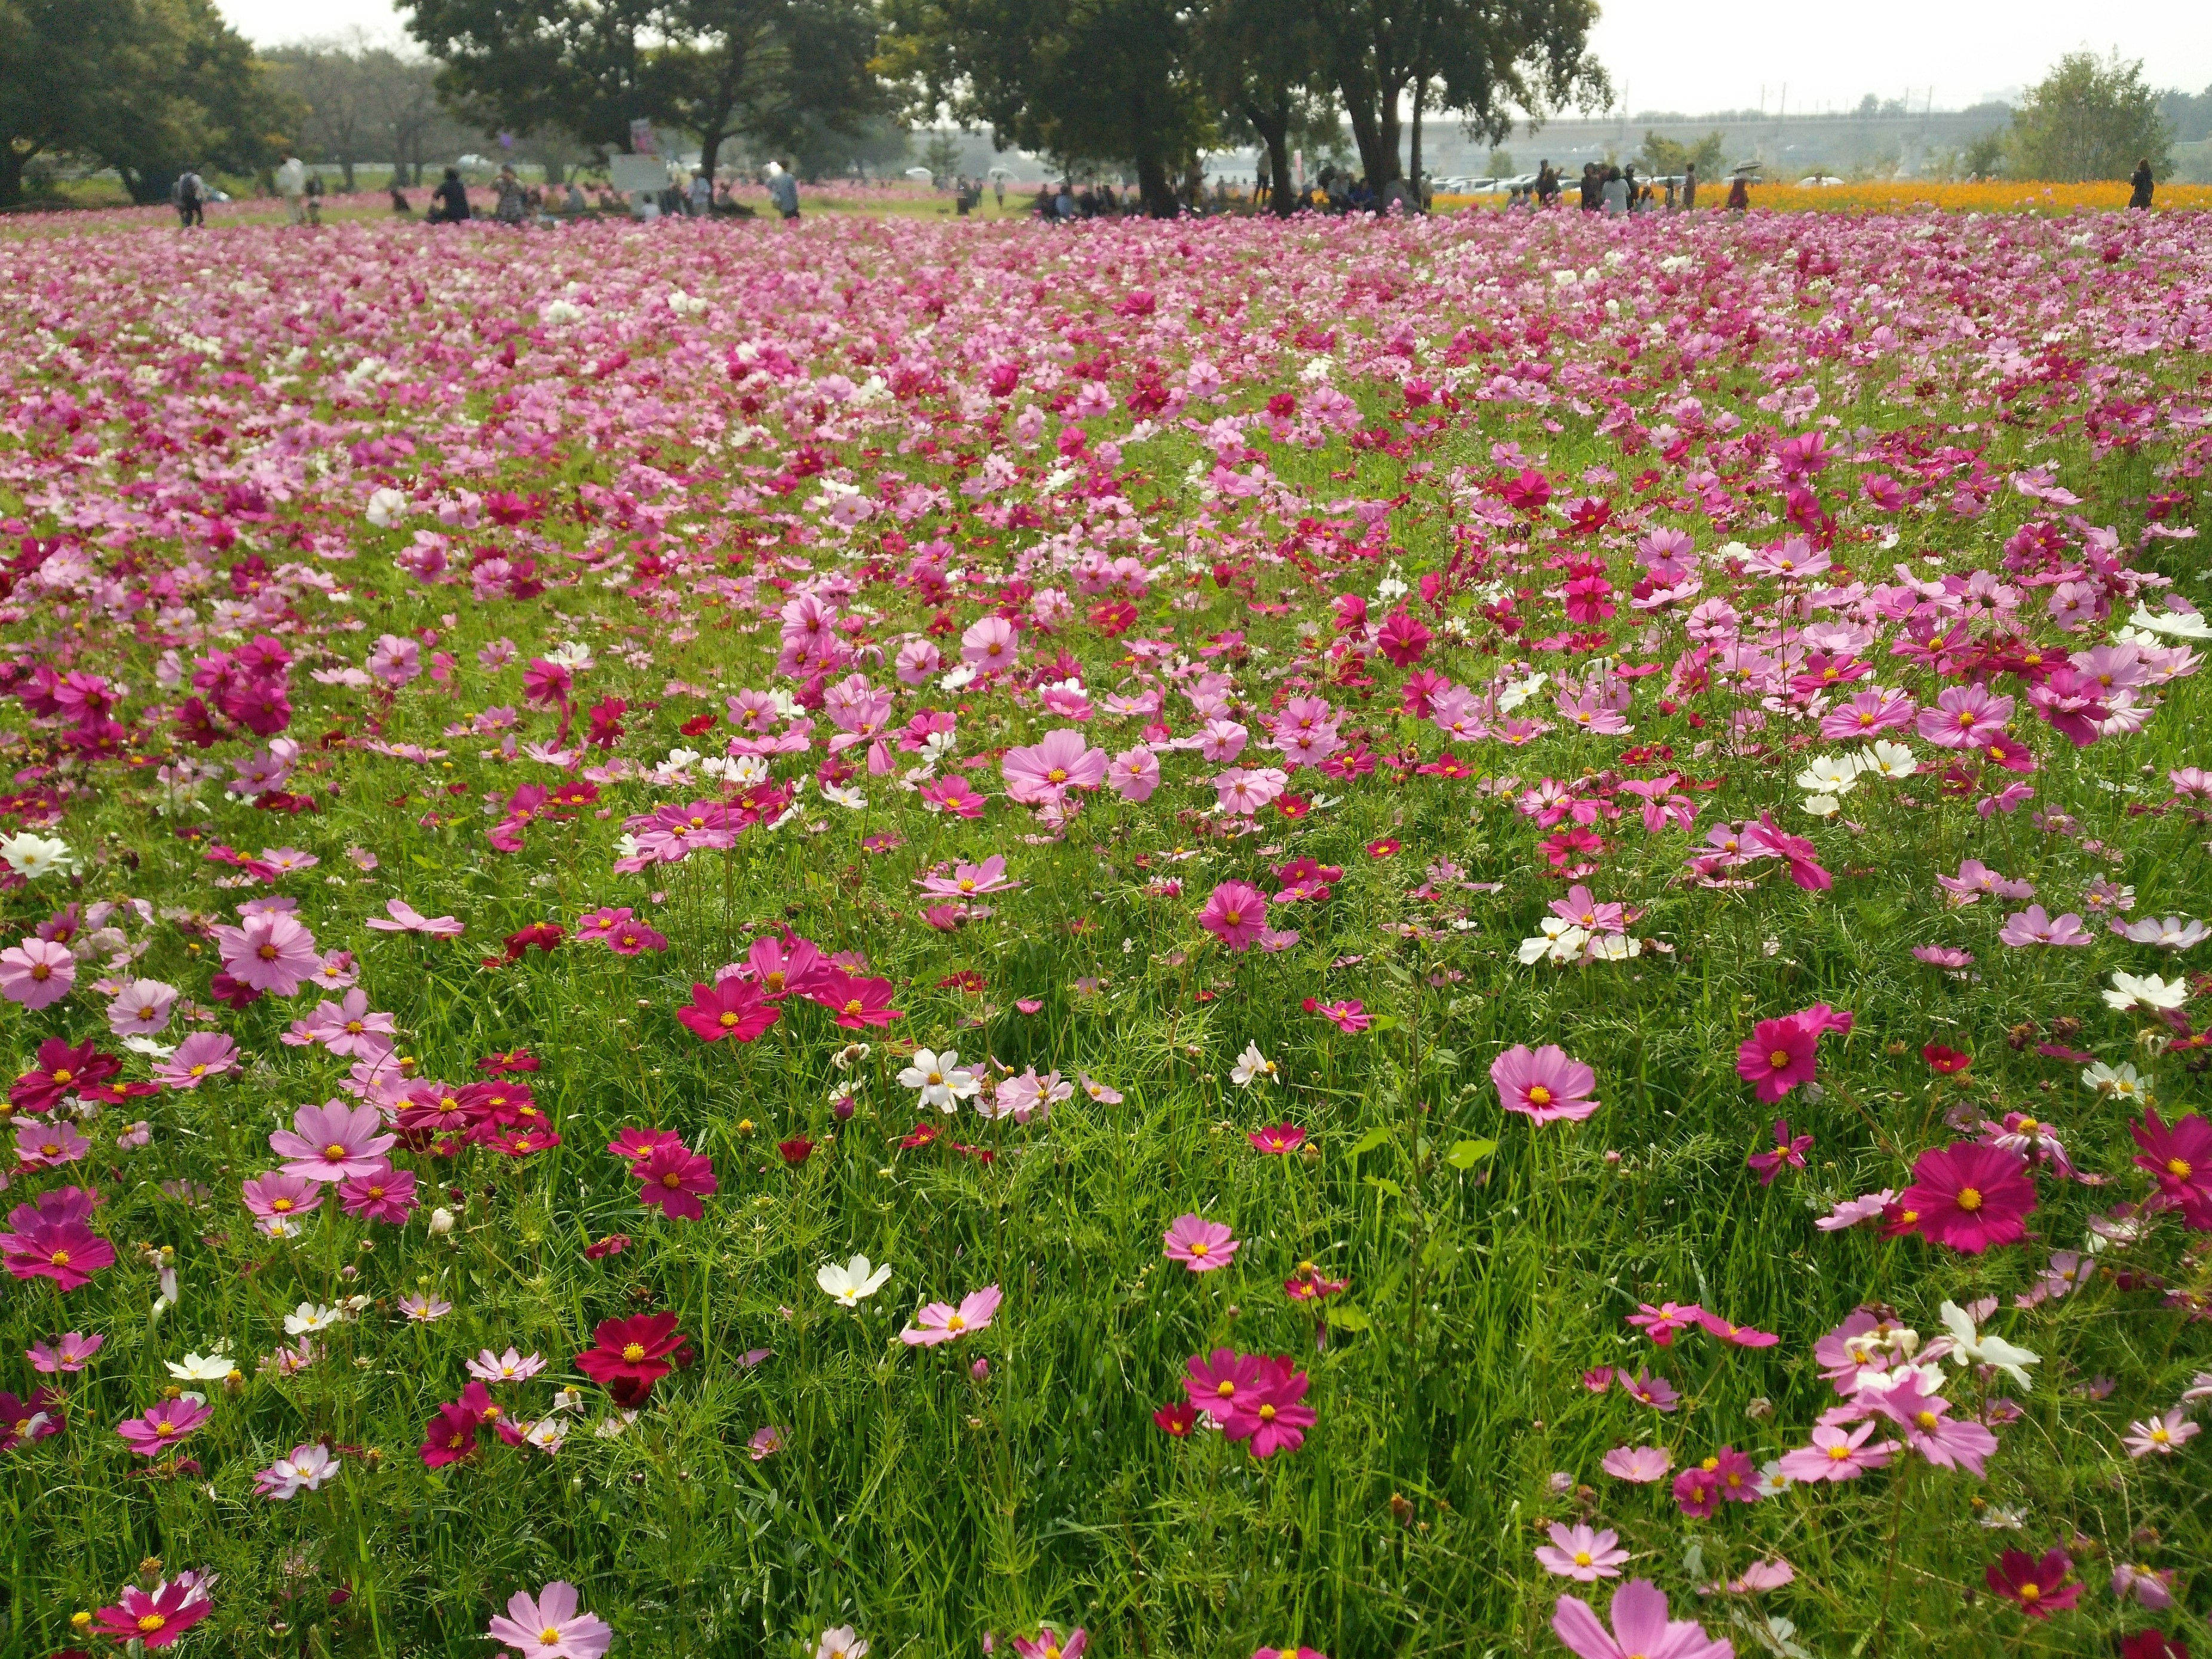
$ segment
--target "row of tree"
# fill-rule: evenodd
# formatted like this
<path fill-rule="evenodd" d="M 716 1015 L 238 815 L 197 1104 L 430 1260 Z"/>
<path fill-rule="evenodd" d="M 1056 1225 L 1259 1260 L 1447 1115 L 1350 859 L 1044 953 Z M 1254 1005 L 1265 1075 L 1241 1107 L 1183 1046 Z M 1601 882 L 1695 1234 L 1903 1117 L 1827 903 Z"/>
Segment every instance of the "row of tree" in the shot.
<path fill-rule="evenodd" d="M 1534 119 L 1570 101 L 1601 107 L 1611 91 L 1587 44 L 1595 0 L 881 0 L 880 9 L 864 0 L 412 0 L 410 31 L 443 66 L 441 84 L 453 105 L 485 127 L 565 131 L 588 147 L 621 149 L 640 118 L 696 135 L 703 166 L 712 167 L 729 138 L 792 149 L 810 126 L 854 132 L 889 114 L 990 127 L 998 141 L 1048 155 L 1064 165 L 1131 171 L 1152 211 L 1171 211 L 1175 182 L 1211 149 L 1250 142 L 1264 151 L 1278 209 L 1292 209 L 1294 150 L 1334 151 L 1347 124 L 1364 172 L 1378 193 L 1419 167 L 1425 112 L 1452 110 L 1469 131 L 1498 141 L 1522 113 Z"/>

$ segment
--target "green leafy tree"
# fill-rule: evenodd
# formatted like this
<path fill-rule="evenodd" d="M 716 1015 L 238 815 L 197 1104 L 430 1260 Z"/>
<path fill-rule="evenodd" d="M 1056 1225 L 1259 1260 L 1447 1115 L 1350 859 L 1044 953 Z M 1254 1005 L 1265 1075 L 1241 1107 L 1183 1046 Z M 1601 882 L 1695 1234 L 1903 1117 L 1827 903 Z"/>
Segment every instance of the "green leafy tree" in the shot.
<path fill-rule="evenodd" d="M 1695 165 L 1701 180 L 1716 179 L 1724 170 L 1725 132 L 1716 127 L 1692 144 L 1669 138 L 1648 130 L 1640 152 L 1649 173 L 1657 175 L 1680 175 L 1688 165 Z"/>
<path fill-rule="evenodd" d="M 1413 166 L 1419 170 L 1421 112 L 1431 106 L 1457 112 L 1467 136 L 1496 144 L 1511 131 L 1516 109 L 1535 123 L 1571 100 L 1595 109 L 1610 100 L 1610 83 L 1589 50 L 1588 34 L 1598 15 L 1595 0 L 1352 0 L 1332 15 L 1330 70 L 1343 100 L 1367 179 L 1378 191 L 1402 176 L 1399 149 L 1404 125 L 1401 104 L 1411 103 L 1414 126 Z"/>
<path fill-rule="evenodd" d="M 2141 63 L 2081 52 L 2066 55 L 2015 111 L 2008 148 L 2010 173 L 2018 178 L 2062 182 L 2126 178 L 2142 157 L 2162 167 L 2172 137 L 2155 94 L 2142 81 Z"/>
<path fill-rule="evenodd" d="M 925 120 L 946 112 L 966 124 L 988 123 L 1002 149 L 1008 143 L 1050 155 L 1071 168 L 1083 163 L 1122 163 L 1133 168 L 1146 210 L 1159 216 L 1176 210 L 1172 179 L 1193 165 L 1216 133 L 1211 102 L 1194 61 L 1194 15 L 1178 0 L 886 0 L 885 68 L 905 90 L 912 114 Z"/>
<path fill-rule="evenodd" d="M 159 200 L 179 172 L 191 165 L 246 173 L 270 164 L 299 111 L 275 86 L 246 41 L 228 26 L 210 0 L 0 0 L 0 122 L 6 129 L 0 151 L 0 208 L 21 200 L 23 168 L 39 155 L 70 154 L 114 167 L 136 201 Z"/>
<path fill-rule="evenodd" d="M 1272 211 L 1285 217 L 1297 207 L 1292 156 L 1294 148 L 1317 152 L 1340 145 L 1340 123 L 1328 71 L 1327 38 L 1322 17 L 1310 0 L 1213 0 L 1194 14 L 1194 60 L 1198 76 L 1226 140 L 1255 143 L 1266 158 Z"/>

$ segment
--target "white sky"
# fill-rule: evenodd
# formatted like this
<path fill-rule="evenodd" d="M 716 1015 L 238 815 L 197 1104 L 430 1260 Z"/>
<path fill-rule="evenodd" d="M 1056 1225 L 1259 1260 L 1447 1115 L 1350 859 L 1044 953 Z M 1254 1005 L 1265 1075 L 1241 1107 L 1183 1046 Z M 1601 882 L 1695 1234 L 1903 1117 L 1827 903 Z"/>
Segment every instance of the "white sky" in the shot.
<path fill-rule="evenodd" d="M 2212 31 L 2203 0 L 2135 0 L 2090 15 L 2075 0 L 1856 0 L 1848 8 L 1766 8 L 1735 27 L 1720 13 L 1649 0 L 1607 0 L 1594 45 L 1632 112 L 1663 108 L 1694 114 L 1721 108 L 1756 107 L 1776 108 L 1786 82 L 1790 111 L 1854 106 L 1869 90 L 1887 100 L 1910 94 L 1916 106 L 1932 94 L 1936 108 L 1956 108 L 2033 83 L 2063 52 L 2083 48 L 2142 58 L 2151 85 L 2200 91 L 2212 85 Z M 389 0 L 217 0 L 222 11 L 249 40 L 264 46 L 360 29 L 390 45 L 402 42 L 404 28 Z"/>

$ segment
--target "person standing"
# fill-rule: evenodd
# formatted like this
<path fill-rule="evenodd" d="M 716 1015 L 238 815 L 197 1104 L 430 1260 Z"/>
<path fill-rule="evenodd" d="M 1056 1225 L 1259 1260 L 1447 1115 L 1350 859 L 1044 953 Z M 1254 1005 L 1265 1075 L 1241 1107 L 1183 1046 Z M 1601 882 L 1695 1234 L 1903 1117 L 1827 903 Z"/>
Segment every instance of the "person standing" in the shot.
<path fill-rule="evenodd" d="M 295 226 L 303 224 L 305 218 L 303 198 L 306 185 L 306 169 L 300 159 L 288 151 L 275 174 L 275 183 L 279 194 L 284 201 L 290 223 Z"/>
<path fill-rule="evenodd" d="M 1747 175 L 1739 173 L 1733 179 L 1727 200 L 1727 208 L 1731 214 L 1741 216 L 1747 211 L 1749 204 Z"/>
<path fill-rule="evenodd" d="M 1596 162 L 1585 162 L 1580 183 L 1580 210 L 1586 212 L 1597 212 L 1601 207 L 1603 182 Z"/>
<path fill-rule="evenodd" d="M 325 187 L 319 171 L 308 173 L 305 183 L 304 193 L 307 222 L 312 226 L 319 227 Z"/>
<path fill-rule="evenodd" d="M 520 227 L 525 221 L 526 206 L 523 187 L 512 165 L 502 166 L 496 182 L 497 198 L 495 215 L 499 223 Z"/>
<path fill-rule="evenodd" d="M 1628 207 L 1628 186 L 1619 167 L 1608 166 L 1605 171 L 1601 192 L 1602 212 L 1607 216 L 1626 213 Z"/>
<path fill-rule="evenodd" d="M 795 179 L 778 161 L 771 161 L 767 167 L 767 189 L 783 221 L 794 222 L 801 216 Z"/>
<path fill-rule="evenodd" d="M 1697 180 L 1694 161 L 1685 165 L 1680 196 L 1680 209 L 1686 214 L 1692 211 L 1695 207 Z"/>
<path fill-rule="evenodd" d="M 2132 210 L 2148 210 L 2152 204 L 2154 180 L 2151 165 L 2147 157 L 2140 160 L 2130 178 L 2131 193 L 2128 206 Z"/>

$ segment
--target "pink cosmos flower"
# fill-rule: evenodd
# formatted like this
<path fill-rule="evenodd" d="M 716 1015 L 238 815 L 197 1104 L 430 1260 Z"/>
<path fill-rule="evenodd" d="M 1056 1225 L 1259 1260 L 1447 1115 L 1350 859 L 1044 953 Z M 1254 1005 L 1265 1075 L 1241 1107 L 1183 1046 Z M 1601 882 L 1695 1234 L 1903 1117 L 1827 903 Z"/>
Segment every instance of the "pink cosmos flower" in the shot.
<path fill-rule="evenodd" d="M 285 1223 L 318 1209 L 324 1200 L 320 1183 L 301 1175 L 269 1172 L 242 1182 L 241 1194 L 247 1209 L 261 1222 Z M 289 1229 L 281 1225 L 274 1230 L 265 1225 L 261 1230 L 274 1236 L 289 1236 Z"/>
<path fill-rule="evenodd" d="M 112 1033 L 118 1037 L 155 1035 L 167 1028 L 179 993 L 176 988 L 159 981 L 136 978 L 125 987 L 110 1003 L 107 1016 Z"/>
<path fill-rule="evenodd" d="M 426 918 L 401 898 L 387 899 L 386 907 L 390 919 L 368 918 L 364 924 L 369 930 L 390 933 L 412 932 L 439 938 L 460 937 L 465 931 L 465 926 L 453 916 Z"/>
<path fill-rule="evenodd" d="M 1814 1428 L 1811 1445 L 1786 1453 L 1779 1462 L 1778 1472 L 1790 1480 L 1807 1483 L 1850 1480 L 1871 1469 L 1886 1467 L 1897 1449 L 1894 1443 L 1886 1441 L 1867 1445 L 1876 1425 L 1869 1420 L 1850 1430 L 1823 1425 Z"/>
<path fill-rule="evenodd" d="M 2122 1563 L 2115 1566 L 2110 1582 L 2112 1593 L 2115 1598 L 2124 1601 L 2132 1598 L 2148 1610 L 2164 1611 L 2172 1605 L 2172 1586 L 2176 1575 L 2172 1570 L 2161 1570 L 2138 1564 Z"/>
<path fill-rule="evenodd" d="M 1761 1349 L 1777 1346 L 1780 1340 L 1778 1334 L 1763 1332 L 1753 1328 L 1736 1325 L 1705 1310 L 1698 1309 L 1697 1316 L 1698 1324 L 1710 1334 L 1730 1346 L 1754 1349 Z"/>
<path fill-rule="evenodd" d="M 983 672 L 1004 672 L 1014 666 L 1018 656 L 1018 641 L 1014 629 L 1007 620 L 996 615 L 986 617 L 969 625 L 962 636 L 962 659 Z"/>
<path fill-rule="evenodd" d="M 564 1580 L 546 1583 L 535 1598 L 520 1590 L 507 1602 L 506 1616 L 495 1615 L 489 1623 L 489 1636 L 519 1650 L 522 1659 L 601 1659 L 613 1643 L 612 1627 L 596 1616 L 580 1611 L 578 1591 Z"/>
<path fill-rule="evenodd" d="M 79 1160 L 88 1152 L 91 1143 L 71 1125 L 51 1119 L 22 1119 L 16 1123 L 15 1150 L 19 1162 L 27 1168 L 55 1167 Z"/>
<path fill-rule="evenodd" d="M 1982 747 L 2003 729 L 2014 708 L 2014 698 L 1993 695 L 1984 686 L 1948 686 L 1939 693 L 1935 706 L 1920 711 L 1916 727 L 1922 738 L 1941 748 L 1960 750 Z"/>
<path fill-rule="evenodd" d="M 1265 1460 L 1279 1450 L 1297 1450 L 1303 1443 L 1305 1431 L 1317 1422 L 1316 1413 L 1303 1402 L 1310 1381 L 1305 1373 L 1297 1371 L 1287 1357 L 1261 1358 L 1255 1389 L 1240 1393 L 1219 1423 L 1225 1438 L 1244 1441 L 1254 1457 Z"/>
<path fill-rule="evenodd" d="M 699 1219 L 704 1215 L 700 1196 L 714 1194 L 720 1187 L 708 1157 L 691 1152 L 681 1145 L 662 1143 L 634 1164 L 630 1173 L 641 1182 L 641 1202 L 649 1207 L 659 1207 L 668 1218 Z"/>
<path fill-rule="evenodd" d="M 2024 1237 L 2026 1218 L 2034 1207 L 2037 1196 L 2026 1160 L 2017 1153 L 1992 1146 L 1961 1141 L 1922 1152 L 1914 1165 L 1915 1181 L 1896 1200 L 1899 1214 L 1891 1231 L 1916 1231 L 1933 1243 L 1972 1255 Z"/>
<path fill-rule="evenodd" d="M 1738 1048 L 1737 1067 L 1740 1077 L 1754 1085 L 1757 1097 L 1765 1104 L 1779 1101 L 1798 1085 L 1814 1080 L 1819 1037 L 1828 1031 L 1849 1034 L 1854 1019 L 1849 1012 L 1838 1013 L 1822 1003 L 1784 1018 L 1758 1022 L 1752 1036 Z"/>
<path fill-rule="evenodd" d="M 1759 819 L 1746 823 L 1741 834 L 1741 856 L 1745 861 L 1771 856 L 1784 860 L 1790 878 L 1802 889 L 1814 891 L 1826 890 L 1832 886 L 1832 876 L 1816 861 L 1816 848 L 1809 839 L 1787 832 L 1774 821 L 1771 812 L 1763 812 Z"/>
<path fill-rule="evenodd" d="M 180 1397 L 160 1402 L 139 1417 L 126 1419 L 118 1425 L 117 1432 L 134 1451 L 149 1457 L 161 1457 L 212 1417 L 212 1407 L 204 1402 Z"/>
<path fill-rule="evenodd" d="M 1747 1157 L 1747 1162 L 1759 1175 L 1761 1186 L 1771 1185 L 1784 1164 L 1800 1170 L 1807 1167 L 1805 1154 L 1814 1144 L 1814 1138 L 1809 1134 L 1792 1137 L 1787 1120 L 1778 1118 L 1771 1127 L 1775 1144 L 1772 1150 L 1755 1152 Z"/>
<path fill-rule="evenodd" d="M 2081 917 L 2077 913 L 2065 913 L 2053 920 L 2039 903 L 2008 916 L 1997 936 L 2002 943 L 2016 948 L 2033 945 L 2060 946 L 2085 946 L 2094 943 L 2094 936 L 2083 928 Z"/>
<path fill-rule="evenodd" d="M 337 1186 L 343 1209 L 347 1214 L 383 1224 L 404 1225 L 417 1206 L 416 1176 L 410 1171 L 397 1170 L 386 1164 L 376 1170 L 346 1179 Z"/>
<path fill-rule="evenodd" d="M 1114 757 L 1107 770 L 1105 784 L 1122 799 L 1141 805 L 1149 799 L 1158 787 L 1162 776 L 1159 761 L 1149 748 L 1140 746 L 1126 750 Z"/>
<path fill-rule="evenodd" d="M 0 995 L 31 1011 L 41 1010 L 66 997 L 75 984 L 76 960 L 66 945 L 32 936 L 0 952 Z"/>
<path fill-rule="evenodd" d="M 1650 1446 L 1623 1447 L 1610 1449 L 1601 1461 L 1603 1470 L 1615 1478 L 1635 1484 L 1649 1484 L 1661 1480 L 1672 1466 L 1672 1455 L 1663 1448 Z"/>
<path fill-rule="evenodd" d="M 1595 1074 L 1591 1067 L 1568 1056 L 1557 1044 L 1547 1044 L 1533 1051 L 1525 1045 L 1517 1044 L 1498 1055 L 1488 1073 L 1505 1109 L 1527 1115 L 1540 1126 L 1559 1121 L 1577 1121 L 1589 1118 L 1601 1103 L 1594 1098 Z"/>
<path fill-rule="evenodd" d="M 1986 1458 L 1997 1449 L 1996 1436 L 1981 1423 L 1950 1418 L 1951 1402 L 1931 1391 L 1919 1371 L 1906 1367 L 1899 1380 L 1885 1387 L 1861 1387 L 1854 1396 L 1852 1407 L 1879 1415 L 1904 1430 L 1908 1444 L 1936 1467 L 1965 1469 L 1978 1478 L 1984 1477 Z"/>
<path fill-rule="evenodd" d="M 2079 1583 L 2067 1583 L 2073 1562 L 2063 1549 L 2053 1547 L 2039 1559 L 2017 1550 L 2004 1550 L 1998 1563 L 1985 1567 L 1984 1580 L 1991 1593 L 2014 1602 L 2027 1617 L 2046 1620 L 2053 1612 L 2071 1608 L 2078 1601 L 2083 1587 Z"/>
<path fill-rule="evenodd" d="M 185 1036 L 171 1055 L 154 1066 L 153 1080 L 172 1089 L 193 1090 L 210 1079 L 235 1073 L 239 1069 L 237 1044 L 232 1037 L 224 1033 L 197 1032 Z"/>
<path fill-rule="evenodd" d="M 990 1325 L 1003 1297 L 1000 1286 L 994 1285 L 968 1294 L 957 1307 L 943 1303 L 927 1304 L 916 1316 L 916 1325 L 901 1330 L 900 1340 L 908 1346 L 937 1346 Z"/>
<path fill-rule="evenodd" d="M 44 1194 L 33 1204 L 18 1205 L 7 1218 L 13 1232 L 0 1234 L 0 1254 L 11 1277 L 25 1281 L 40 1277 L 52 1280 L 58 1291 L 66 1293 L 88 1283 L 95 1273 L 115 1262 L 114 1247 L 88 1225 L 94 1197 L 88 1189 L 69 1187 Z"/>
<path fill-rule="evenodd" d="M 1369 1029 L 1372 1022 L 1360 1000 L 1355 999 L 1333 1003 L 1322 1004 L 1308 1000 L 1305 1009 L 1327 1019 L 1347 1034 L 1358 1034 Z"/>
<path fill-rule="evenodd" d="M 1957 907 L 1975 903 L 1984 895 L 2021 899 L 2033 897 L 2033 889 L 2030 883 L 2007 878 L 1977 859 L 1964 860 L 1955 877 L 1936 876 L 1936 885 L 1949 896 L 1949 902 Z"/>
<path fill-rule="evenodd" d="M 1975 959 L 1970 952 L 1954 948 L 1923 945 L 1912 947 L 1911 954 L 1918 960 L 1928 964 L 1954 970 L 1970 966 Z"/>
<path fill-rule="evenodd" d="M 1584 1523 L 1571 1528 L 1557 1522 L 1549 1527 L 1550 1545 L 1535 1549 L 1535 1559 L 1550 1572 L 1586 1583 L 1619 1576 L 1619 1568 L 1630 1559 L 1629 1553 L 1618 1547 L 1618 1535 L 1612 1529 L 1595 1531 Z"/>
<path fill-rule="evenodd" d="M 964 899 L 1009 890 L 1021 884 L 1006 877 L 1006 860 L 1002 855 L 993 854 L 979 864 L 956 862 L 951 877 L 927 874 L 916 878 L 916 884 L 930 894 Z"/>
<path fill-rule="evenodd" d="M 1731 1659 L 1735 1650 L 1729 1642 L 1708 1638 L 1702 1626 L 1692 1621 L 1670 1621 L 1666 1595 L 1648 1579 L 1630 1580 L 1615 1593 L 1610 1607 L 1612 1626 L 1610 1632 L 1587 1604 L 1574 1597 L 1560 1596 L 1556 1605 L 1552 1626 L 1561 1641 L 1579 1659 Z"/>
<path fill-rule="evenodd" d="M 34 1341 L 25 1352 L 35 1370 L 45 1375 L 82 1372 L 104 1345 L 104 1335 L 95 1334 L 89 1336 L 72 1330 L 50 1344 Z"/>
<path fill-rule="evenodd" d="M 1213 1271 L 1229 1266 L 1240 1246 L 1228 1225 L 1206 1220 L 1195 1213 L 1187 1213 L 1176 1218 L 1163 1236 L 1166 1258 L 1182 1262 L 1194 1273 Z"/>
<path fill-rule="evenodd" d="M 1048 733 L 1039 744 L 1010 749 L 1001 761 L 1001 771 L 1012 799 L 1024 805 L 1039 805 L 1060 802 L 1070 788 L 1095 789 L 1104 781 L 1107 761 L 1104 750 L 1088 746 L 1080 732 L 1072 728 L 1058 728 Z"/>
<path fill-rule="evenodd" d="M 320 961 L 312 933 L 292 913 L 277 911 L 246 917 L 240 927 L 218 926 L 214 930 L 224 970 L 242 985 L 267 994 L 289 998 L 315 972 Z"/>
<path fill-rule="evenodd" d="M 1052 1626 L 1041 1626 L 1037 1637 L 1032 1640 L 1016 1636 L 1012 1640 L 1018 1659 L 1080 1659 L 1088 1642 L 1087 1631 L 1079 1626 L 1063 1639 Z"/>
<path fill-rule="evenodd" d="M 302 1491 L 317 1491 L 336 1474 L 342 1462 L 322 1443 L 312 1443 L 295 1446 L 290 1455 L 255 1473 L 256 1492 L 273 1501 L 287 1501 Z"/>
<path fill-rule="evenodd" d="M 776 1023 L 780 1015 L 757 985 L 733 976 L 712 985 L 694 982 L 692 1004 L 676 1011 L 677 1019 L 702 1042 L 713 1042 L 730 1039 L 743 1042 L 752 1042 Z"/>
<path fill-rule="evenodd" d="M 1231 951 L 1240 952 L 1249 948 L 1267 929 L 1266 915 L 1267 901 L 1261 890 L 1246 883 L 1233 880 L 1222 883 L 1214 889 L 1199 918 L 1200 925 L 1212 933 Z"/>
<path fill-rule="evenodd" d="M 366 994 L 356 988 L 348 991 L 341 1001 L 322 1001 L 307 1019 L 307 1035 L 337 1056 L 375 1058 L 390 1051 L 397 1023 L 394 1014 L 370 1009 Z"/>
<path fill-rule="evenodd" d="M 536 1352 L 523 1357 L 512 1345 L 501 1354 L 495 1354 L 487 1347 L 465 1364 L 465 1370 L 471 1377 L 488 1383 L 526 1381 L 544 1370 L 546 1361 Z"/>
<path fill-rule="evenodd" d="M 1627 1324 L 1644 1332 L 1656 1346 L 1670 1346 L 1676 1334 L 1699 1327 L 1705 1312 L 1698 1304 L 1680 1304 L 1668 1301 L 1658 1306 L 1640 1303 L 1638 1311 L 1625 1316 Z"/>
<path fill-rule="evenodd" d="M 1623 1392 L 1639 1401 L 1663 1413 L 1672 1413 L 1679 1408 L 1680 1396 L 1671 1383 L 1664 1378 L 1640 1370 L 1632 1376 L 1623 1374 L 1617 1379 Z"/>
<path fill-rule="evenodd" d="M 2201 1425 L 2191 1420 L 2183 1408 L 2177 1407 L 2143 1420 L 2130 1423 L 2123 1442 L 2131 1458 L 2139 1459 L 2149 1455 L 2171 1455 L 2201 1431 Z"/>
<path fill-rule="evenodd" d="M 805 995 L 831 966 L 812 941 L 795 937 L 787 940 L 770 934 L 756 939 L 749 947 L 745 961 L 738 971 L 759 988 L 762 995 L 772 1002 L 790 995 Z M 726 976 L 726 969 L 717 978 Z"/>
<path fill-rule="evenodd" d="M 332 1100 L 321 1106 L 301 1106 L 295 1114 L 293 1131 L 274 1131 L 268 1139 L 271 1150 L 284 1159 L 283 1172 L 320 1182 L 337 1182 L 371 1172 L 387 1163 L 384 1155 L 398 1141 L 396 1134 L 381 1132 L 383 1119 L 374 1106 Z"/>

